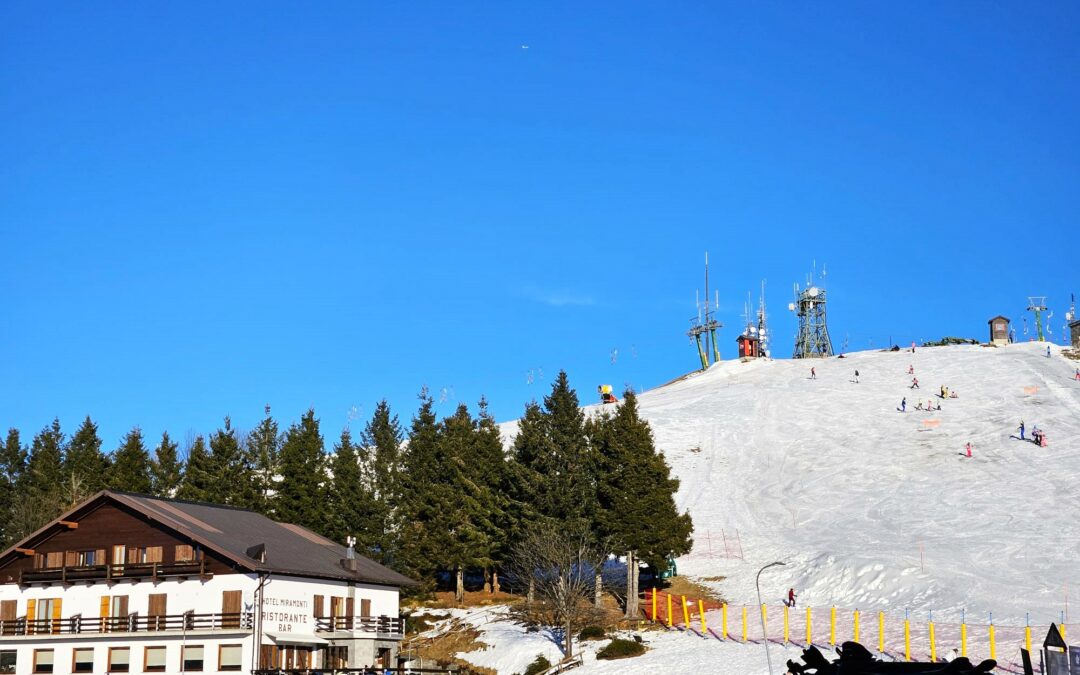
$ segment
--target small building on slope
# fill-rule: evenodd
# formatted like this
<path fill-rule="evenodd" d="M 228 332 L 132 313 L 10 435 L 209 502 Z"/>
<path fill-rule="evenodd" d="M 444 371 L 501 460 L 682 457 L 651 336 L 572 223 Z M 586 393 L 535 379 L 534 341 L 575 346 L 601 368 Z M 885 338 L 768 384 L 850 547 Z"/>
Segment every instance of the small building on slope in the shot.
<path fill-rule="evenodd" d="M 399 588 L 413 581 L 303 527 L 274 521 L 250 510 L 104 490 L 0 554 L 0 671 L 24 675 L 44 673 L 222 673 L 274 669 L 393 667 L 404 630 L 399 614 Z"/>

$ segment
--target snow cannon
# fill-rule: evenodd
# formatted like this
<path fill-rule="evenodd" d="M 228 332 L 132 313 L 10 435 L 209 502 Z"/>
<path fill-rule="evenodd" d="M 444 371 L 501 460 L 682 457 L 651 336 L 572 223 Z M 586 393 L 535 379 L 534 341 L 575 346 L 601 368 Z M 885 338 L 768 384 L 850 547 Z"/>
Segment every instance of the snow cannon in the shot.
<path fill-rule="evenodd" d="M 612 385 L 608 384 L 602 384 L 598 386 L 598 393 L 600 394 L 601 402 L 605 404 L 612 403 L 616 403 L 618 400 L 614 394 Z"/>

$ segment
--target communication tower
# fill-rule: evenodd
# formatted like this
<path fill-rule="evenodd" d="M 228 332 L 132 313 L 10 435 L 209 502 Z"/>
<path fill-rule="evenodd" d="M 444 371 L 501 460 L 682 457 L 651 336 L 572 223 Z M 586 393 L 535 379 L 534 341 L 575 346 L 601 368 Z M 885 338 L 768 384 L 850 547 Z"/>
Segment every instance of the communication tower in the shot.
<path fill-rule="evenodd" d="M 714 307 L 719 307 L 718 296 L 718 291 L 715 305 L 710 305 L 709 290 L 709 272 L 708 253 L 705 252 L 705 299 L 703 305 L 699 298 L 697 302 L 698 315 L 690 320 L 691 327 L 687 334 L 696 344 L 702 370 L 708 369 L 710 355 L 711 353 L 713 363 L 720 361 L 719 347 L 716 334 L 717 329 L 722 328 L 722 324 L 714 319 L 712 314 Z"/>
<path fill-rule="evenodd" d="M 1034 312 L 1037 337 L 1037 341 L 1041 342 L 1045 341 L 1042 324 L 1042 312 L 1046 311 L 1045 296 L 1029 296 L 1029 305 L 1026 310 Z"/>
<path fill-rule="evenodd" d="M 801 290 L 796 282 L 794 287 L 795 301 L 788 304 L 788 309 L 796 314 L 799 324 L 792 358 L 825 358 L 833 355 L 826 319 L 826 290 L 815 285 L 811 277 L 807 288 Z"/>
<path fill-rule="evenodd" d="M 746 326 L 745 335 L 758 341 L 761 356 L 768 357 L 771 353 L 768 346 L 770 335 L 767 328 L 767 318 L 765 300 L 765 283 L 764 279 L 761 283 L 761 294 L 756 315 L 752 310 L 751 295 L 748 291 L 746 303 L 744 307 L 743 319 Z"/>

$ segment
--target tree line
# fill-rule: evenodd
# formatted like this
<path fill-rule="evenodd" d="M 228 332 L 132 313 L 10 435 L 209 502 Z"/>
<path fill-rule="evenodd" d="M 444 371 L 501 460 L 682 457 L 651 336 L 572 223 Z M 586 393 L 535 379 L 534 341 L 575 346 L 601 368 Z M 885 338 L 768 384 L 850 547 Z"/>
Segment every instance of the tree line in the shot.
<path fill-rule="evenodd" d="M 620 405 L 587 418 L 564 371 L 560 373 L 544 401 L 527 404 L 512 446 L 505 448 L 497 425 L 482 398 L 474 415 L 464 403 L 440 421 L 426 390 L 407 429 L 383 400 L 355 438 L 346 426 L 328 453 L 315 411 L 309 410 L 283 432 L 269 412 L 251 433 L 240 434 L 228 418 L 209 437 L 194 436 L 184 457 L 166 431 L 151 452 L 140 428 L 134 427 L 111 453 L 105 452 L 96 425 L 88 416 L 69 439 L 56 419 L 25 445 L 17 429 L 10 429 L 0 448 L 0 543 L 6 548 L 83 499 L 104 488 L 249 508 L 280 521 L 297 523 L 343 544 L 348 536 L 356 537 L 358 551 L 431 587 L 439 576 L 451 575 L 460 600 L 465 571 L 483 572 L 486 587 L 499 590 L 499 575 L 515 549 L 531 533 L 549 527 L 586 532 L 607 552 L 628 555 L 627 611 L 636 611 L 637 560 L 660 568 L 669 554 L 680 555 L 690 551 L 692 524 L 688 514 L 678 512 L 673 498 L 679 484 L 655 446 L 649 425 L 639 415 L 636 397 L 629 389 Z"/>

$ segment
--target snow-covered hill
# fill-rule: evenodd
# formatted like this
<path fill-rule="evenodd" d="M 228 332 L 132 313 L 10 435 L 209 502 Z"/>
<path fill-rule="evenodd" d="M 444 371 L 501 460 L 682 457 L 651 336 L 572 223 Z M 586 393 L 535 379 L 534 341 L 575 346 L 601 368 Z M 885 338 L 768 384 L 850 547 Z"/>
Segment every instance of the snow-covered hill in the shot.
<path fill-rule="evenodd" d="M 969 619 L 994 613 L 995 622 L 1021 624 L 1030 610 L 1033 625 L 1059 620 L 1070 593 L 1074 610 L 1080 607 L 1080 383 L 1072 378 L 1078 362 L 1062 358 L 1058 346 L 1047 359 L 1045 344 L 1028 343 L 998 348 L 975 346 L 920 348 L 916 351 L 850 353 L 845 359 L 728 362 L 640 396 L 641 409 L 681 484 L 676 501 L 695 518 L 695 549 L 679 563 L 680 572 L 701 578 L 727 577 L 714 583 L 732 603 L 754 603 L 754 575 L 762 564 L 776 560 L 787 564 L 761 577 L 766 601 L 775 605 L 789 586 L 800 592 L 800 604 L 933 613 L 954 622 L 965 607 Z M 1021 420 L 1046 431 L 1050 444 L 1045 449 L 1013 437 Z M 960 397 L 942 400 L 936 395 L 943 384 Z M 913 410 L 929 401 L 942 408 L 931 412 Z M 910 389 L 912 365 L 922 389 Z M 973 444 L 973 458 L 962 457 L 967 442 Z M 907 413 L 897 410 L 906 396 Z M 503 426 L 512 437 L 514 423 Z"/>

